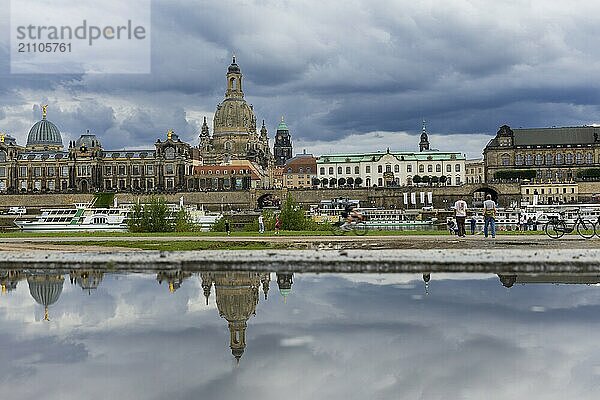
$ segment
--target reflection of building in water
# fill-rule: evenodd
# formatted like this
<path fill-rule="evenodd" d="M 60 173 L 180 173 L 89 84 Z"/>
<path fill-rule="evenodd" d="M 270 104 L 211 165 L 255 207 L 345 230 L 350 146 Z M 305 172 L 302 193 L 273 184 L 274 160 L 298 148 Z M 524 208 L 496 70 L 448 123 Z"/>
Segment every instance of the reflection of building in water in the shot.
<path fill-rule="evenodd" d="M 25 273 L 21 270 L 2 270 L 0 273 L 0 279 L 1 293 L 4 294 L 8 293 L 16 289 L 18 282 L 26 278 Z"/>
<path fill-rule="evenodd" d="M 173 293 L 180 288 L 184 280 L 190 277 L 192 274 L 188 272 L 184 272 L 180 270 L 174 270 L 170 271 L 159 271 L 157 274 L 157 280 L 161 286 L 163 281 L 167 281 L 170 294 Z"/>
<path fill-rule="evenodd" d="M 103 277 L 103 272 L 99 270 L 75 270 L 70 272 L 70 280 L 71 284 L 76 284 L 89 294 L 94 290 L 96 290 L 102 281 Z"/>
<path fill-rule="evenodd" d="M 431 274 L 429 273 L 423 273 L 423 280 L 425 284 L 425 294 L 428 295 L 429 293 L 429 283 L 431 278 Z"/>
<path fill-rule="evenodd" d="M 502 285 L 508 288 L 512 287 L 515 283 L 528 284 L 546 284 L 550 283 L 561 284 L 596 284 L 600 283 L 600 274 L 517 274 L 498 274 L 498 276 Z"/>
<path fill-rule="evenodd" d="M 202 286 L 208 304 L 211 288 L 214 282 L 217 308 L 221 317 L 225 318 L 228 322 L 228 326 L 230 333 L 230 347 L 233 355 L 238 362 L 244 352 L 246 345 L 246 332 L 247 322 L 250 317 L 256 313 L 256 309 L 259 299 L 259 288 L 262 284 L 263 290 L 267 287 L 270 280 L 267 273 L 253 272 L 208 272 L 201 274 Z"/>
<path fill-rule="evenodd" d="M 52 271 L 36 271 L 27 277 L 27 281 L 29 286 L 29 290 L 31 295 L 37 303 L 44 306 L 44 320 L 49 321 L 49 313 L 48 308 L 58 300 L 62 291 L 64 281 L 64 277 L 60 274 Z"/>
<path fill-rule="evenodd" d="M 283 296 L 284 302 L 286 301 L 287 297 L 291 292 L 291 288 L 293 283 L 293 273 L 277 273 L 277 281 L 280 294 Z"/>

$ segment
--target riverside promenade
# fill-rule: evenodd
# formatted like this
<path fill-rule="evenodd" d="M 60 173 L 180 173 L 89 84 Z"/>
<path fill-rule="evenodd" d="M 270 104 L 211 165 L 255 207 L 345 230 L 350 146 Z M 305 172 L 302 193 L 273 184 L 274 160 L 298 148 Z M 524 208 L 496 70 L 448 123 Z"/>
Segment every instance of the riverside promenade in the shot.
<path fill-rule="evenodd" d="M 553 240 L 541 235 L 503 235 L 487 239 L 479 235 L 462 238 L 446 235 L 397 235 L 393 236 L 235 236 L 231 237 L 209 236 L 124 236 L 70 237 L 3 237 L 4 247 L 0 254 L 0 268 L 26 267 L 39 268 L 100 268 L 114 270 L 156 269 L 198 271 L 207 270 L 261 270 L 307 272 L 468 272 L 590 273 L 600 272 L 600 238 L 584 240 L 576 236 L 567 236 L 559 240 Z M 183 242 L 216 242 L 234 245 L 245 243 L 268 246 L 277 244 L 277 248 L 241 250 L 199 250 L 183 251 L 143 250 L 130 247 L 148 242 L 168 248 Z"/>

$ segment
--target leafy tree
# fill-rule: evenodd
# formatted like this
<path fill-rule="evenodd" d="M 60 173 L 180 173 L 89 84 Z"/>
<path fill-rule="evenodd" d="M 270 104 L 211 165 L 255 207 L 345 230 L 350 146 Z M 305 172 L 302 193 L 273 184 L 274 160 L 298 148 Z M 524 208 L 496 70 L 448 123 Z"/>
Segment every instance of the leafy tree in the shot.
<path fill-rule="evenodd" d="M 447 181 L 447 177 L 443 175 L 439 177 L 439 181 L 441 184 L 445 184 Z"/>
<path fill-rule="evenodd" d="M 431 179 L 431 183 L 433 184 L 437 184 L 439 182 L 440 178 L 441 177 L 436 176 L 432 176 Z"/>
<path fill-rule="evenodd" d="M 333 187 L 334 186 L 335 186 L 337 182 L 336 178 L 330 178 L 329 182 L 329 186 Z"/>
<path fill-rule="evenodd" d="M 312 184 L 314 187 L 319 186 L 319 184 L 322 182 L 317 178 L 312 178 Z"/>
<path fill-rule="evenodd" d="M 292 197 L 293 196 L 288 195 L 283 205 L 282 204 L 281 212 L 279 216 L 281 223 L 281 230 L 294 230 L 298 231 L 303 230 L 309 225 L 308 220 L 303 209 L 300 207 Z"/>
<path fill-rule="evenodd" d="M 354 178 L 350 177 L 346 180 L 347 185 L 349 186 L 353 186 L 354 184 Z"/>
<path fill-rule="evenodd" d="M 143 232 L 143 207 L 141 203 L 136 203 L 131 209 L 127 220 L 128 228 L 130 232 Z"/>
<path fill-rule="evenodd" d="M 339 178 L 338 181 L 338 186 L 341 187 L 345 185 L 346 183 L 346 179 L 344 178 Z"/>
<path fill-rule="evenodd" d="M 414 175 L 412 179 L 412 181 L 414 184 L 418 184 L 422 182 L 422 180 L 421 176 L 417 175 Z"/>
<path fill-rule="evenodd" d="M 328 186 L 329 180 L 326 178 L 322 178 L 321 183 L 321 185 L 325 187 L 326 186 Z"/>
<path fill-rule="evenodd" d="M 182 208 L 177 212 L 173 226 L 175 232 L 190 232 L 197 231 L 198 227 L 193 221 L 189 212 L 186 209 Z"/>
<path fill-rule="evenodd" d="M 361 177 L 357 177 L 354 181 L 355 186 L 360 187 L 363 182 L 362 178 Z"/>
<path fill-rule="evenodd" d="M 421 178 L 422 183 L 429 184 L 431 180 L 430 176 L 426 175 Z"/>

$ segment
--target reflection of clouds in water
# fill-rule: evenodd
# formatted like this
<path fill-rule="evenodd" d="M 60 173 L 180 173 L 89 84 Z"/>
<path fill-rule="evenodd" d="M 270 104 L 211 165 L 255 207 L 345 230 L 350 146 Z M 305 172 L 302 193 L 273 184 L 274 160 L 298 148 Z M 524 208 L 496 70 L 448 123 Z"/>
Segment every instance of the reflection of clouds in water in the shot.
<path fill-rule="evenodd" d="M 595 340 L 600 318 L 600 292 L 589 286 L 520 285 L 505 289 L 494 274 L 479 280 L 442 279 L 432 273 L 433 292 L 416 302 L 413 297 L 423 295 L 421 286 L 399 289 L 396 285 L 421 280 L 420 274 L 413 274 L 412 280 L 403 281 L 403 276 L 386 276 L 388 284 L 370 282 L 379 276 L 294 275 L 294 287 L 286 305 L 275 290 L 266 301 L 261 297 L 247 328 L 247 349 L 238 368 L 232 361 L 227 323 L 214 308 L 214 291 L 210 308 L 206 309 L 198 276 L 187 279 L 173 295 L 152 276 L 108 276 L 91 296 L 66 283 L 61 297 L 51 310 L 55 318 L 50 324 L 34 323 L 30 313 L 35 307 L 25 284 L 9 295 L 0 297 L 0 347 L 10 346 L 11 352 L 1 352 L 0 374 L 10 386 L 13 397 L 72 398 L 238 398 L 252 392 L 252 398 L 279 399 L 284 392 L 295 399 L 334 398 L 427 399 L 474 398 L 594 398 L 600 354 Z M 66 388 L 56 383 L 68 375 L 70 382 L 87 382 L 83 385 Z M 35 384 L 25 384 L 27 377 L 35 373 Z M 47 363 L 61 363 L 60 368 L 47 368 Z M 533 312 L 535 307 L 545 307 L 545 312 Z"/>

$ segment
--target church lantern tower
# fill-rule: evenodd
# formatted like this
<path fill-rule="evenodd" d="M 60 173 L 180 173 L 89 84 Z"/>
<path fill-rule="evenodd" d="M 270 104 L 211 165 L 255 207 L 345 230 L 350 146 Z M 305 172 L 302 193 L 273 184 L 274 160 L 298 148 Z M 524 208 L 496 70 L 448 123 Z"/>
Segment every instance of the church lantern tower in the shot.
<path fill-rule="evenodd" d="M 281 121 L 277 128 L 277 131 L 275 136 L 274 151 L 275 164 L 278 166 L 282 166 L 285 165 L 286 161 L 292 158 L 292 147 L 291 136 L 288 128 L 284 120 L 284 118 L 282 115 Z"/>
<path fill-rule="evenodd" d="M 419 150 L 421 152 L 430 150 L 430 144 L 428 139 L 428 135 L 426 127 L 426 123 L 423 119 L 422 132 L 420 137 Z"/>

